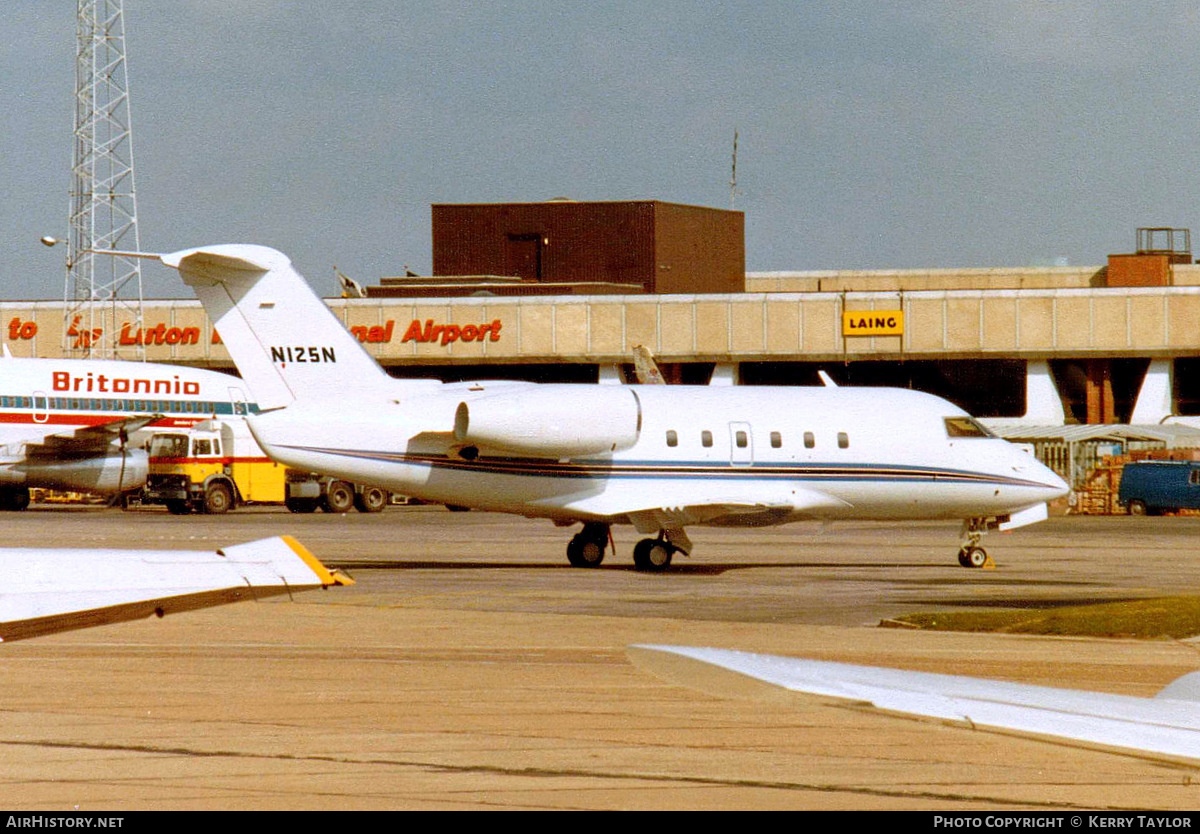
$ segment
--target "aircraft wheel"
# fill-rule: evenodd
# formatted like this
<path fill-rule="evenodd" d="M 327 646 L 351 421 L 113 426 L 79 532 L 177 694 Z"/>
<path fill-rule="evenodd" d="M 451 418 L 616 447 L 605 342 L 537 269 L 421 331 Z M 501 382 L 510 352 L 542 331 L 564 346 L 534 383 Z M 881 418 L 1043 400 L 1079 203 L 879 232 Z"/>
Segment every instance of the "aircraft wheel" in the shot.
<path fill-rule="evenodd" d="M 633 553 L 635 567 L 639 570 L 651 572 L 660 572 L 666 570 L 670 565 L 673 554 L 673 549 L 669 543 L 655 539 L 643 539 L 635 545 Z"/>
<path fill-rule="evenodd" d="M 382 511 L 387 504 L 388 498 L 386 491 L 377 487 L 364 487 L 361 492 L 355 495 L 354 505 L 358 511 L 365 513 L 376 513 Z"/>
<path fill-rule="evenodd" d="M 569 563 L 575 567 L 596 567 L 600 565 L 605 555 L 605 542 L 587 538 L 581 533 L 573 537 L 567 547 L 567 555 Z"/>
<path fill-rule="evenodd" d="M 210 484 L 205 493 L 203 510 L 207 514 L 224 514 L 231 509 L 233 501 L 232 493 L 228 485 L 220 482 Z"/>
<path fill-rule="evenodd" d="M 165 502 L 168 512 L 173 515 L 186 515 L 191 512 L 191 508 L 189 504 L 186 500 L 169 500 Z"/>
<path fill-rule="evenodd" d="M 1131 500 L 1128 505 L 1128 513 L 1131 515 L 1147 515 L 1147 509 L 1145 503 L 1140 500 Z"/>
<path fill-rule="evenodd" d="M 969 568 L 979 568 L 983 567 L 987 560 L 987 554 L 984 548 L 976 546 L 968 546 L 961 549 L 958 556 L 960 565 Z"/>
<path fill-rule="evenodd" d="M 324 501 L 323 508 L 330 512 L 340 514 L 348 512 L 353 506 L 355 497 L 353 487 L 344 481 L 333 481 L 328 487 Z"/>

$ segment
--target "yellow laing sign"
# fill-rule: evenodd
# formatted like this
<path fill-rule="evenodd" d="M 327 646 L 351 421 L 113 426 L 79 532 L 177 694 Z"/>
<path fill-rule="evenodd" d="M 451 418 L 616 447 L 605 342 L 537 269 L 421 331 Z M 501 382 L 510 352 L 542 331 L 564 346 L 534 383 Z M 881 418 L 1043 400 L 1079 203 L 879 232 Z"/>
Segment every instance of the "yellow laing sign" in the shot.
<path fill-rule="evenodd" d="M 842 328 L 843 336 L 891 336 L 904 335 L 904 313 L 900 310 L 874 310 L 872 311 L 844 311 L 842 315 Z"/>

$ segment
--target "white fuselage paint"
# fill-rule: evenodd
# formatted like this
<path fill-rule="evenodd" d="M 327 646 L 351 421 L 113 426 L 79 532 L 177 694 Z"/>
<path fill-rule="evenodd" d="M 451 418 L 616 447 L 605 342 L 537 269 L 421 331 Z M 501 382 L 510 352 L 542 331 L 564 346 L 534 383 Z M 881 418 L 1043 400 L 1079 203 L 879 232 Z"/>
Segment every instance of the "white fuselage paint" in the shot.
<path fill-rule="evenodd" d="M 967 416 L 961 409 L 935 396 L 900 389 L 864 388 L 628 386 L 640 408 L 640 430 L 631 448 L 562 461 L 480 447 L 475 459 L 462 459 L 452 432 L 457 408 L 500 392 L 551 391 L 579 403 L 580 420 L 587 420 L 590 386 L 513 383 L 442 384 L 392 380 L 391 390 L 376 397 L 330 404 L 305 401 L 251 418 L 252 431 L 271 457 L 288 465 L 374 484 L 425 500 L 562 520 L 623 520 L 624 511 L 605 512 L 607 504 L 623 508 L 695 503 L 760 503 L 772 509 L 760 515 L 723 517 L 693 523 L 762 525 L 806 518 L 932 519 L 1003 516 L 1063 495 L 1067 485 L 1022 448 L 992 437 L 949 437 L 944 418 Z M 746 445 L 739 448 L 736 433 L 745 432 Z M 705 502 L 687 500 L 704 489 Z M 814 506 L 814 491 L 828 498 Z"/>

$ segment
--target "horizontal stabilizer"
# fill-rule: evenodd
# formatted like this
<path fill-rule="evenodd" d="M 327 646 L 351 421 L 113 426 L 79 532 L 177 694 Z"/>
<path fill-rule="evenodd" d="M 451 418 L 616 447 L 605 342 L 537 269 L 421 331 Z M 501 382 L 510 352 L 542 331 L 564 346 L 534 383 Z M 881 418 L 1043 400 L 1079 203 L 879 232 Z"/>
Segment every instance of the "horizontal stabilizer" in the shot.
<path fill-rule="evenodd" d="M 112 549 L 0 548 L 0 563 L 8 568 L 0 585 L 0 640 L 11 641 L 64 631 L 278 595 L 313 588 L 353 584 L 353 580 L 327 568 L 296 540 L 285 535 L 211 551 L 147 551 Z"/>

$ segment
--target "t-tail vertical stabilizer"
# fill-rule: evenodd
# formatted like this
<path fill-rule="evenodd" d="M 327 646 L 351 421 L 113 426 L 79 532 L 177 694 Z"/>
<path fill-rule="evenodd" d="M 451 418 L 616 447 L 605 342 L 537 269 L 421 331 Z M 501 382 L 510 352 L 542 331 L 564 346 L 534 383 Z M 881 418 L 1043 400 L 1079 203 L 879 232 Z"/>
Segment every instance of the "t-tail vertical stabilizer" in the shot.
<path fill-rule="evenodd" d="M 162 256 L 162 263 L 179 270 L 183 279 L 196 293 L 260 406 L 264 410 L 283 407 L 297 399 L 324 398 L 332 402 L 357 389 L 378 388 L 388 376 L 313 291 L 284 254 L 268 247 L 244 244 L 199 247 Z"/>

